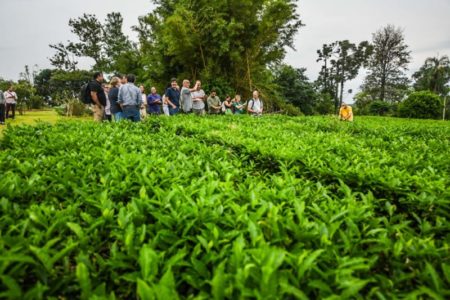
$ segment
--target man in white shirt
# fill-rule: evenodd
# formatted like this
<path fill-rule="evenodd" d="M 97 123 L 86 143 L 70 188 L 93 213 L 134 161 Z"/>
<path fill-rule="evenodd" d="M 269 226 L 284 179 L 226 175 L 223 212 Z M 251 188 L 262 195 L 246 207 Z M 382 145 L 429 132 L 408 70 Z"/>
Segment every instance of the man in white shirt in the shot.
<path fill-rule="evenodd" d="M 197 115 L 204 115 L 205 113 L 205 102 L 206 95 L 204 91 L 201 87 L 201 81 L 197 79 L 196 84 L 196 90 L 192 92 L 192 103 L 193 112 Z"/>
<path fill-rule="evenodd" d="M 259 98 L 259 92 L 255 90 L 253 93 L 253 98 L 248 102 L 247 111 L 254 116 L 261 116 L 263 112 L 263 103 Z"/>
<path fill-rule="evenodd" d="M 11 109 L 12 113 L 12 119 L 15 119 L 15 112 L 17 100 L 17 95 L 14 91 L 14 89 L 12 85 L 11 85 L 8 90 L 4 93 L 4 96 L 6 104 L 6 118 L 9 118 L 9 112 Z"/>

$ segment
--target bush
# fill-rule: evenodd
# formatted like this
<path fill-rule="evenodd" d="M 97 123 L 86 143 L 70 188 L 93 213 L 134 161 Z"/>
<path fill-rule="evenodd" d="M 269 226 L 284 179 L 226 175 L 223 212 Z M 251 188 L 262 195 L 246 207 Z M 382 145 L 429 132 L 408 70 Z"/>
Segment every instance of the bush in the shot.
<path fill-rule="evenodd" d="M 81 102 L 77 99 L 69 99 L 63 104 L 57 107 L 55 107 L 55 111 L 60 115 L 65 116 L 79 116 L 90 115 L 93 113 L 92 112 L 85 104 Z"/>
<path fill-rule="evenodd" d="M 40 109 L 44 107 L 45 106 L 44 99 L 43 97 L 35 95 L 34 95 L 30 97 L 28 105 L 30 109 Z"/>
<path fill-rule="evenodd" d="M 399 105 L 398 113 L 400 117 L 408 118 L 431 119 L 436 119 L 440 117 L 441 111 L 441 102 L 439 96 L 429 91 L 423 91 L 411 93 L 407 99 Z"/>
<path fill-rule="evenodd" d="M 384 116 L 392 112 L 392 106 L 390 103 L 382 101 L 374 101 L 369 104 L 369 112 L 371 115 L 375 115 Z"/>

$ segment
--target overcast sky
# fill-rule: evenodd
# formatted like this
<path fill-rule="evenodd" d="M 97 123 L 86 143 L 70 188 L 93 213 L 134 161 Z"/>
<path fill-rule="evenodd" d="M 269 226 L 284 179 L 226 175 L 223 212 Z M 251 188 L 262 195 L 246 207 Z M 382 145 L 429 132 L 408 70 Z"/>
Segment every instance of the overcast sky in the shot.
<path fill-rule="evenodd" d="M 295 39 L 296 51 L 289 50 L 285 61 L 295 67 L 305 67 L 311 80 L 316 79 L 320 66 L 316 61 L 317 57 L 316 51 L 325 43 L 330 43 L 337 40 L 347 39 L 355 43 L 365 40 L 370 40 L 373 32 L 388 24 L 392 24 L 402 28 L 413 55 L 409 75 L 417 70 L 427 57 L 439 55 L 450 55 L 450 0 L 305 0 L 298 1 L 301 17 L 306 26 L 301 28 Z M 52 43 L 64 42 L 75 39 L 68 26 L 68 19 L 80 16 L 85 12 L 95 14 L 102 21 L 108 12 L 115 11 L 121 12 L 124 18 L 124 32 L 135 38 L 135 34 L 129 28 L 136 24 L 138 16 L 143 15 L 152 10 L 153 6 L 150 0 L 80 0 L 74 1 L 52 0 L 0 0 L 0 10 L 2 14 L 0 21 L 1 34 L 0 47 L 0 78 L 17 80 L 25 65 L 33 66 L 37 64 L 40 69 L 50 67 L 48 59 L 54 52 L 47 46 Z M 363 73 L 357 79 L 348 84 L 347 88 L 352 88 L 356 92 L 362 82 Z M 88 62 L 83 62 L 87 68 Z"/>

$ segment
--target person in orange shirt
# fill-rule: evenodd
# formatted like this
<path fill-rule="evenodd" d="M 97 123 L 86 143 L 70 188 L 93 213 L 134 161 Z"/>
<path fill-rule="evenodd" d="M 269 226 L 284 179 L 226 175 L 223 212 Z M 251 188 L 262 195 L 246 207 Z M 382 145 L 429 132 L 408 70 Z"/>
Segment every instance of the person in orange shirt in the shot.
<path fill-rule="evenodd" d="M 341 107 L 339 112 L 339 116 L 340 120 L 353 122 L 353 116 L 352 107 L 344 103 L 343 103 Z"/>

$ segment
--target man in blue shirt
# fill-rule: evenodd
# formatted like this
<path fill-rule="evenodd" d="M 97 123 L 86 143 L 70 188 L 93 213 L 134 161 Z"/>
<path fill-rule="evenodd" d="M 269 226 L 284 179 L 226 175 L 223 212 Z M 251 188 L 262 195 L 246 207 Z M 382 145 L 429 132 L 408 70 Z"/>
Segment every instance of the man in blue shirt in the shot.
<path fill-rule="evenodd" d="M 123 112 L 123 118 L 130 120 L 134 122 L 138 122 L 141 120 L 140 115 L 140 108 L 142 104 L 142 97 L 140 89 L 134 84 L 136 78 L 133 74 L 127 75 L 127 83 L 119 88 L 118 102 L 122 108 Z"/>
<path fill-rule="evenodd" d="M 180 106 L 180 90 L 179 90 L 176 78 L 172 78 L 171 83 L 171 87 L 169 87 L 166 91 L 165 96 L 166 96 L 168 100 L 169 110 L 170 115 L 175 115 L 179 112 Z"/>
<path fill-rule="evenodd" d="M 147 102 L 147 112 L 148 114 L 159 115 L 160 113 L 160 107 L 162 103 L 162 101 L 161 97 L 157 92 L 155 87 L 152 87 L 151 89 L 151 93 L 152 94 L 148 95 Z"/>

